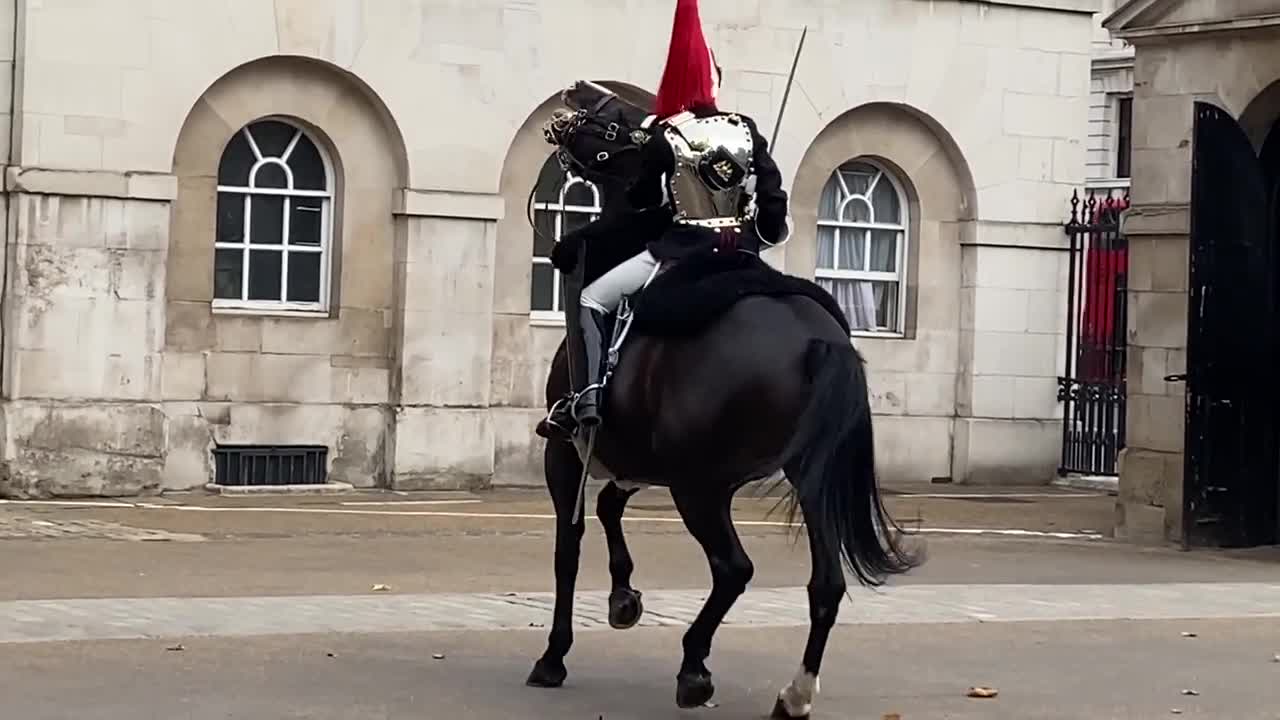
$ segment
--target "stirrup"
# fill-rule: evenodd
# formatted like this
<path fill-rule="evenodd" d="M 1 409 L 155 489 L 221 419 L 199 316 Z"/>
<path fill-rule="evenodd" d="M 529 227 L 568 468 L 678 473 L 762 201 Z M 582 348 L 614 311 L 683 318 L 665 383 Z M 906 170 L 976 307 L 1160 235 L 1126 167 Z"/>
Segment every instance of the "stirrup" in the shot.
<path fill-rule="evenodd" d="M 575 428 L 566 426 L 557 421 L 556 416 L 563 411 L 564 406 L 572 401 L 572 397 L 568 395 L 557 400 L 551 407 L 547 414 L 539 423 L 535 430 L 538 435 L 547 439 L 559 439 L 570 441 L 575 437 Z M 568 413 L 573 416 L 572 408 Z"/>

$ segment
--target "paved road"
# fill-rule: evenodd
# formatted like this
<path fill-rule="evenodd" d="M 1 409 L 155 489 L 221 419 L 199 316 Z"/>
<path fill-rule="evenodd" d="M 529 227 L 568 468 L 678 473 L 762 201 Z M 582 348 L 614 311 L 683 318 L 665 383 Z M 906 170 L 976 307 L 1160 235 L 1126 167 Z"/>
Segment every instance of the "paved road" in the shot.
<path fill-rule="evenodd" d="M 566 687 L 553 691 L 527 689 L 521 684 L 542 645 L 541 631 L 354 635 L 345 634 L 184 640 L 182 651 L 166 651 L 171 640 L 0 646 L 0 687 L 5 717 L 26 720 L 396 720 L 553 718 L 579 720 L 720 720 L 763 717 L 797 663 L 805 637 L 800 627 L 722 630 L 712 660 L 720 706 L 693 714 L 675 709 L 674 676 L 678 664 L 679 630 L 661 629 L 580 633 L 569 663 L 571 675 Z M 1280 665 L 1269 661 L 1280 644 L 1280 626 L 1274 621 L 1217 621 L 844 626 L 834 631 L 814 718 L 876 720 L 895 712 L 904 720 L 1155 720 L 1172 716 L 1208 720 L 1275 720 L 1280 704 Z M 995 687 L 1000 695 L 992 700 L 968 700 L 965 690 L 974 684 Z M 1180 637 L 1190 627 L 1199 637 Z"/>
<path fill-rule="evenodd" d="M 603 629 L 603 590 L 608 587 L 602 536 L 591 526 L 586 542 L 570 684 L 560 692 L 530 691 L 521 682 L 542 645 L 549 616 L 552 535 L 541 495 L 511 495 L 257 499 L 169 498 L 139 504 L 0 505 L 0 718 L 73 720 L 343 718 L 691 718 L 672 703 L 681 627 L 694 615 L 708 583 L 705 561 L 658 493 L 639 495 L 627 526 L 649 615 L 645 624 L 624 634 Z M 1274 551 L 1224 554 L 1117 545 L 1106 539 L 1111 497 L 1003 491 L 996 497 L 895 496 L 893 512 L 928 531 L 929 564 L 880 593 L 854 589 L 833 637 L 816 718 L 1060 718 L 1172 718 L 1280 718 L 1280 567 Z M 722 705 L 700 714 L 708 718 L 760 717 L 795 667 L 805 639 L 808 550 L 767 512 L 773 502 L 746 499 L 736 512 L 757 578 L 718 636 L 713 661 Z M 969 685 L 998 686 L 999 698 L 983 701 L 963 696 Z"/>

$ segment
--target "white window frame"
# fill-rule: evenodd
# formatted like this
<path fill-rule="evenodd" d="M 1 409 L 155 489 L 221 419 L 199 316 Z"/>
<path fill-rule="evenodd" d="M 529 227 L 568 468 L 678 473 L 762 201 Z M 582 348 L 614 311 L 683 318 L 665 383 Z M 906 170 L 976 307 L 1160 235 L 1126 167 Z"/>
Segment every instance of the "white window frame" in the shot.
<path fill-rule="evenodd" d="M 565 179 L 559 190 L 556 202 L 535 202 L 533 206 L 536 228 L 538 212 L 554 213 L 554 241 L 559 242 L 562 236 L 565 213 L 572 213 L 589 215 L 591 223 L 597 220 L 602 212 L 601 193 L 597 185 L 570 172 L 565 175 Z M 532 322 L 537 325 L 559 326 L 564 324 L 564 308 L 562 307 L 561 274 L 553 268 L 552 301 L 552 309 L 531 309 L 530 317 Z M 591 206 L 566 204 L 567 193 L 576 185 L 584 185 L 591 191 L 594 202 Z M 552 266 L 550 256 L 532 255 L 532 266 Z"/>
<path fill-rule="evenodd" d="M 892 338 L 904 338 L 906 334 L 907 283 L 910 236 L 910 208 L 907 196 L 895 175 L 882 165 L 868 158 L 858 158 L 841 164 L 832 174 L 823 188 L 824 195 L 831 182 L 838 182 L 843 199 L 836 210 L 836 218 L 844 217 L 844 210 L 851 202 L 862 201 L 868 208 L 871 222 L 851 222 L 819 218 L 817 226 L 835 229 L 835 245 L 833 249 L 833 261 L 838 263 L 842 229 L 859 230 L 890 230 L 899 233 L 895 264 L 898 272 L 868 271 L 815 267 L 815 279 L 895 282 L 899 285 L 895 328 L 856 329 L 851 332 L 851 337 Z M 901 223 L 877 223 L 871 197 L 881 180 L 888 180 L 897 195 L 901 214 Z M 856 195 L 850 191 L 841 171 L 860 163 L 878 172 L 864 195 Z M 868 263 L 870 255 L 870 233 L 867 232 L 863 256 Z"/>
<path fill-rule="evenodd" d="M 333 164 L 323 145 L 296 123 L 277 117 L 267 117 L 252 122 L 240 129 L 256 159 L 249 172 L 248 187 L 218 184 L 217 195 L 230 194 L 242 197 L 245 203 L 243 241 L 239 243 L 219 242 L 215 220 L 215 250 L 240 250 L 242 257 L 241 297 L 237 299 L 213 298 L 212 307 L 215 312 L 247 314 L 295 316 L 328 316 L 330 312 L 333 232 L 333 200 L 336 181 Z M 282 299 L 288 297 L 288 262 L 290 254 L 317 254 L 321 255 L 318 302 L 292 302 Z M 252 300 L 248 298 L 251 252 L 281 252 L 281 300 Z M 280 245 L 251 244 L 252 219 L 251 199 L 256 196 L 284 196 Z M 318 150 L 325 173 L 326 191 L 294 189 L 293 170 L 287 163 L 300 140 L 305 135 Z M 293 198 L 321 199 L 320 245 L 314 246 L 288 244 Z M 249 129 L 264 121 L 281 122 L 297 131 L 280 157 L 265 157 Z M 279 165 L 285 171 L 288 188 L 256 188 L 256 177 L 259 170 L 269 164 Z"/>

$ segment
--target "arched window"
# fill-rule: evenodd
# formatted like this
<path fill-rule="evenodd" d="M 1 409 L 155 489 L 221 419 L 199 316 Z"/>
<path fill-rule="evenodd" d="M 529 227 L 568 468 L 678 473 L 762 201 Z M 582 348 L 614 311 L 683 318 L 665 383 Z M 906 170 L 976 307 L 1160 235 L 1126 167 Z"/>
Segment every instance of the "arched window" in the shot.
<path fill-rule="evenodd" d="M 819 206 L 817 267 L 815 274 L 818 283 L 831 292 L 844 311 L 853 329 L 857 331 L 898 334 L 904 331 L 908 217 L 906 199 L 897 181 L 880 167 L 867 161 L 853 161 L 838 168 L 825 186 Z"/>
<path fill-rule="evenodd" d="M 252 123 L 235 134 L 223 152 L 218 172 L 214 297 L 214 307 L 314 312 L 327 310 L 332 243 L 332 202 L 334 183 L 332 167 L 319 146 L 302 129 L 281 120 L 264 120 Z"/>
<path fill-rule="evenodd" d="M 534 197 L 534 219 L 535 225 L 532 273 L 531 307 L 533 314 L 554 317 L 563 311 L 560 276 L 551 264 L 550 254 L 555 242 L 568 233 L 584 226 L 597 219 L 602 210 L 602 197 L 600 189 L 590 182 L 562 170 L 557 160 L 552 155 L 544 164 L 538 179 Z"/>

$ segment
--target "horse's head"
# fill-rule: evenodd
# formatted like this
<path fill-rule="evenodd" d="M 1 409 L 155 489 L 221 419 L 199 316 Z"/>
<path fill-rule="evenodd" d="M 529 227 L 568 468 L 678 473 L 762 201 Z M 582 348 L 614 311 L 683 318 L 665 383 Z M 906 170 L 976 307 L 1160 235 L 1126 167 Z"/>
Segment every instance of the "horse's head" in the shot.
<path fill-rule="evenodd" d="M 562 165 L 574 174 L 596 183 L 630 180 L 639 170 L 639 148 L 645 138 L 640 128 L 648 113 L 645 109 L 624 99 L 607 87 L 588 81 L 578 81 L 561 93 L 561 100 L 569 110 L 557 110 L 544 126 L 544 135 L 547 141 L 557 147 L 557 154 Z"/>

